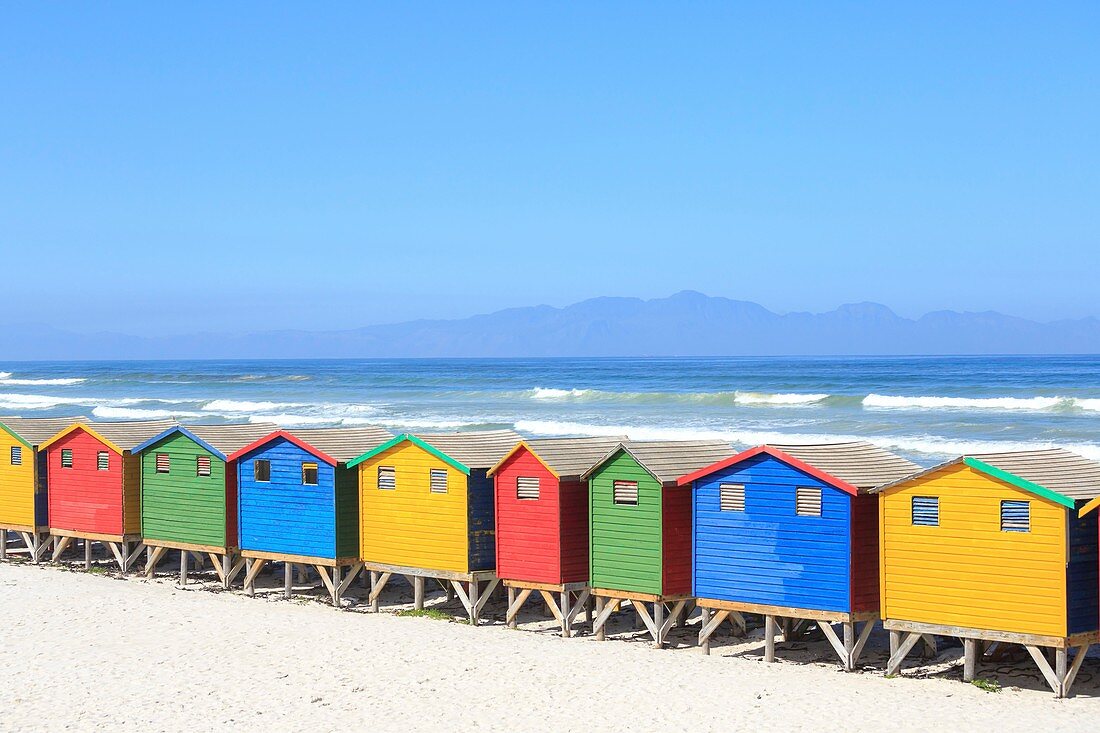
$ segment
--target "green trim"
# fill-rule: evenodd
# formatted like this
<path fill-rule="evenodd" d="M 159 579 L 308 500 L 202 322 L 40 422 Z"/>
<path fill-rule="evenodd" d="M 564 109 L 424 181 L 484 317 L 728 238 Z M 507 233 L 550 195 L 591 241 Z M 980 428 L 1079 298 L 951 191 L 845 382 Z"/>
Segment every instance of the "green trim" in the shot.
<path fill-rule="evenodd" d="M 413 435 L 407 433 L 399 435 L 377 447 L 350 461 L 346 464 L 347 468 L 351 468 L 404 442 L 409 442 L 413 444 L 465 474 L 470 475 L 471 469 L 434 447 Z"/>
<path fill-rule="evenodd" d="M 965 465 L 1024 490 L 1057 503 L 1071 509 L 1075 508 L 1075 501 L 1070 498 L 1022 478 L 972 457 L 965 457 L 963 461 Z"/>
<path fill-rule="evenodd" d="M 2 422 L 0 422 L 0 427 L 2 429 L 21 443 L 33 451 L 35 447 L 28 442 L 20 435 Z"/>

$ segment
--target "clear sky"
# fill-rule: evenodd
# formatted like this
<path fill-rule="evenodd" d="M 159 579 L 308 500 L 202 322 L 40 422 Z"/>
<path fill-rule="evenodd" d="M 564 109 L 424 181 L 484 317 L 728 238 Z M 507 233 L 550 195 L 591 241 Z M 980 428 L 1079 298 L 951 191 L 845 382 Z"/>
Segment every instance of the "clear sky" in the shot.
<path fill-rule="evenodd" d="M 567 303 L 597 295 L 663 296 L 684 288 L 755 301 L 775 310 L 828 310 L 841 303 L 875 299 L 910 317 L 934 309 L 997 310 L 1042 320 L 1100 314 L 1100 3 L 1073 3 L 809 3 L 466 4 L 237 4 L 7 3 L 0 10 L 0 322 L 141 333 L 274 328 L 341 328 L 418 317 L 463 316 L 510 306 Z"/>

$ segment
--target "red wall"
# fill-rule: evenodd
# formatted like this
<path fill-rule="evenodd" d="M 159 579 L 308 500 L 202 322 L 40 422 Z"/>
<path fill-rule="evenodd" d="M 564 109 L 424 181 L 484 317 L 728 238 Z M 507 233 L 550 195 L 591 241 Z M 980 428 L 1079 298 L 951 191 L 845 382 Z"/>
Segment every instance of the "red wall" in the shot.
<path fill-rule="evenodd" d="M 237 488 L 238 480 L 237 474 L 238 468 L 237 461 L 226 463 L 225 472 L 226 494 L 226 515 L 225 519 L 226 535 L 226 548 L 239 548 L 238 533 L 238 492 Z"/>
<path fill-rule="evenodd" d="M 561 560 L 561 583 L 589 583 L 589 520 L 588 487 L 587 482 L 570 482 L 560 484 L 561 544 L 560 550 Z"/>
<path fill-rule="evenodd" d="M 663 550 L 662 585 L 664 595 L 689 595 L 692 591 L 692 489 L 688 487 L 663 488 L 663 514 L 662 518 Z"/>
<path fill-rule="evenodd" d="M 49 521 L 49 528 L 82 532 L 117 535 L 123 535 L 123 457 L 107 447 L 83 430 L 75 430 L 47 448 Z M 109 470 L 97 471 L 97 454 L 100 450 L 109 452 Z M 61 449 L 71 449 L 73 453 L 73 469 L 61 468 Z"/>
<path fill-rule="evenodd" d="M 494 475 L 495 488 L 497 574 L 500 579 L 555 584 L 561 583 L 559 504 L 559 485 L 557 479 L 527 450 L 521 447 Z M 516 480 L 520 476 L 540 478 L 540 498 L 536 500 L 519 500 L 516 496 Z"/>
<path fill-rule="evenodd" d="M 880 605 L 879 586 L 878 512 L 878 497 L 874 495 L 860 495 L 852 499 L 852 567 L 851 590 L 853 611 L 877 611 Z"/>

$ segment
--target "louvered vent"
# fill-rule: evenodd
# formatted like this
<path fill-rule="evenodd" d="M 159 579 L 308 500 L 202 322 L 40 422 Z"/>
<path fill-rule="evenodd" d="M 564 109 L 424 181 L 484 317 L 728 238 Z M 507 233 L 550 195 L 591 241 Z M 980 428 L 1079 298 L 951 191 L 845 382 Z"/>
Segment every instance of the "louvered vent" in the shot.
<path fill-rule="evenodd" d="M 430 469 L 430 491 L 433 493 L 447 493 L 447 471 L 442 469 Z"/>
<path fill-rule="evenodd" d="M 105 471 L 109 470 L 109 453 L 106 451 L 101 451 L 97 453 L 97 470 L 101 471 Z"/>
<path fill-rule="evenodd" d="M 379 466 L 377 470 L 377 481 L 378 489 L 383 490 L 396 490 L 396 474 L 395 467 L 389 466 Z"/>
<path fill-rule="evenodd" d="M 745 485 L 724 483 L 719 486 L 720 511 L 731 512 L 745 512 Z"/>
<path fill-rule="evenodd" d="M 197 456 L 197 476 L 203 477 L 207 477 L 211 475 L 211 459 L 207 456 Z"/>
<path fill-rule="evenodd" d="M 11 465 L 16 466 L 22 465 L 22 446 L 12 446 L 10 450 L 10 461 Z"/>
<path fill-rule="evenodd" d="M 911 506 L 912 524 L 916 526 L 939 526 L 939 501 L 938 497 L 929 497 L 913 496 Z"/>
<path fill-rule="evenodd" d="M 61 449 L 61 464 L 62 468 L 73 468 L 73 454 L 71 449 Z"/>
<path fill-rule="evenodd" d="M 1015 501 L 1007 500 L 1001 502 L 1001 530 L 1007 532 L 1030 532 L 1030 503 L 1026 501 Z"/>
<path fill-rule="evenodd" d="M 155 458 L 156 470 L 157 473 L 162 473 L 166 474 L 170 472 L 170 458 L 169 454 L 163 453 L 157 453 Z"/>
<path fill-rule="evenodd" d="M 517 499 L 524 500 L 538 500 L 540 495 L 540 479 L 537 477 L 517 477 Z"/>
<path fill-rule="evenodd" d="M 638 483 L 634 481 L 614 481 L 613 485 L 614 503 L 620 505 L 637 505 L 638 501 Z"/>
<path fill-rule="evenodd" d="M 810 487 L 798 487 L 796 490 L 796 514 L 800 516 L 821 516 L 822 510 L 822 494 L 820 488 Z"/>

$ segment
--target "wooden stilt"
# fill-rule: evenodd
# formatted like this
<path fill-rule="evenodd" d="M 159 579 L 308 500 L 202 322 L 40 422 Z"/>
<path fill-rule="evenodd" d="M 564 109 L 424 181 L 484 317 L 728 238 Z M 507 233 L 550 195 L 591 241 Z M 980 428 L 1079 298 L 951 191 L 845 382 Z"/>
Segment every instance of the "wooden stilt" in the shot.
<path fill-rule="evenodd" d="M 284 565 L 284 598 L 288 599 L 292 597 L 294 569 L 294 565 L 287 561 Z"/>
<path fill-rule="evenodd" d="M 775 661 L 775 636 L 777 632 L 775 617 L 771 615 L 765 615 L 765 662 L 771 663 Z"/>
<path fill-rule="evenodd" d="M 186 586 L 188 581 L 188 574 L 189 552 L 186 550 L 180 550 L 180 586 Z"/>
<path fill-rule="evenodd" d="M 845 654 L 842 661 L 845 671 L 853 671 L 855 666 L 853 657 L 856 641 L 854 624 L 850 622 L 843 624 L 843 639 Z"/>
<path fill-rule="evenodd" d="M 571 594 L 568 590 L 561 592 L 561 606 L 560 613 L 561 617 L 562 633 L 563 638 L 570 638 L 572 634 Z"/>
<path fill-rule="evenodd" d="M 424 606 L 425 588 L 425 578 L 421 576 L 414 576 L 413 580 L 414 600 L 414 610 L 422 610 Z"/>
<path fill-rule="evenodd" d="M 514 587 L 507 587 L 508 608 L 506 614 L 506 626 L 513 629 L 518 627 L 516 616 L 518 609 L 515 604 L 517 592 Z"/>
<path fill-rule="evenodd" d="M 370 588 L 371 588 L 369 597 L 370 605 L 370 610 L 377 613 L 379 610 L 379 605 L 378 595 L 382 589 L 379 581 L 381 573 L 372 570 L 370 573 Z"/>
<path fill-rule="evenodd" d="M 701 623 L 699 635 L 699 644 L 704 655 L 710 655 L 710 638 L 711 634 L 707 632 L 711 616 L 711 610 L 705 607 L 701 609 Z"/>
<path fill-rule="evenodd" d="M 83 543 L 84 545 L 84 566 L 86 571 L 90 571 L 92 567 L 92 544 L 90 540 L 84 539 Z"/>
<path fill-rule="evenodd" d="M 58 562 L 61 556 L 71 543 L 73 538 L 68 536 L 62 537 L 57 536 L 53 538 L 53 545 L 52 562 Z"/>
<path fill-rule="evenodd" d="M 967 638 L 963 640 L 964 650 L 964 666 L 962 678 L 964 682 L 971 682 L 975 679 L 978 654 L 978 640 Z"/>
<path fill-rule="evenodd" d="M 593 622 L 593 627 L 597 641 L 604 641 L 606 637 L 604 626 L 606 622 L 605 607 L 605 601 L 603 597 L 597 596 L 595 601 L 596 611 L 596 616 Z"/>
<path fill-rule="evenodd" d="M 470 624 L 476 627 L 479 623 L 479 614 L 481 605 L 479 602 L 480 583 L 476 580 L 472 580 L 469 584 L 470 621 Z"/>
<path fill-rule="evenodd" d="M 0 561 L 6 560 L 7 558 L 8 529 L 0 529 Z"/>

